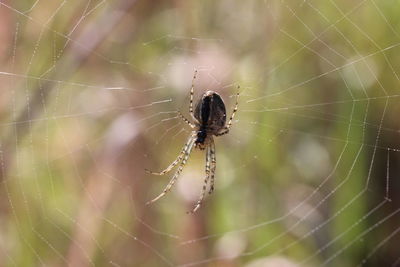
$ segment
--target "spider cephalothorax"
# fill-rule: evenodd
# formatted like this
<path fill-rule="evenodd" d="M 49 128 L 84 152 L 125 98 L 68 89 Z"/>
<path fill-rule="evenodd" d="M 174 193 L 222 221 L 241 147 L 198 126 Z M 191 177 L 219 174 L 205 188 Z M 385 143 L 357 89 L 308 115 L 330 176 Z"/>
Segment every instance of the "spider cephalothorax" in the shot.
<path fill-rule="evenodd" d="M 179 164 L 178 169 L 162 193 L 152 200 L 146 203 L 148 204 L 153 203 L 165 195 L 169 191 L 176 181 L 187 161 L 193 148 L 196 147 L 202 150 L 206 150 L 206 174 L 200 197 L 196 205 L 190 213 L 194 213 L 200 206 L 204 197 L 208 183 L 210 182 L 209 193 L 210 195 L 214 189 L 214 180 L 216 167 L 215 146 L 213 136 L 220 136 L 228 133 L 232 123 L 232 121 L 237 110 L 239 93 L 237 94 L 235 107 L 227 124 L 226 123 L 226 110 L 225 105 L 220 95 L 213 91 L 209 91 L 205 92 L 197 104 L 194 111 L 193 110 L 194 81 L 196 77 L 197 71 L 195 72 L 190 93 L 190 100 L 189 111 L 194 121 L 193 123 L 188 120 L 179 112 L 178 113 L 179 117 L 185 121 L 193 130 L 188 140 L 178 157 L 164 170 L 158 173 L 145 170 L 148 172 L 157 175 L 163 175 L 172 170 L 172 168 Z"/>

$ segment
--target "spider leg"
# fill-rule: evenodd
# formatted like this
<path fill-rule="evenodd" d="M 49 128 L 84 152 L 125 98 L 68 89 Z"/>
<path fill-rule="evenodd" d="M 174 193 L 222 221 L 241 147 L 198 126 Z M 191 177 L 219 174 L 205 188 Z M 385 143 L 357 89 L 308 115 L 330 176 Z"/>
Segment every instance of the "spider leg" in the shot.
<path fill-rule="evenodd" d="M 167 168 L 160 172 L 154 172 L 147 169 L 145 169 L 146 172 L 155 175 L 164 175 L 169 172 L 181 161 L 185 154 L 188 148 L 188 147 L 193 140 L 195 136 L 196 135 L 192 134 L 185 145 L 184 146 L 182 150 L 178 156 Z"/>
<path fill-rule="evenodd" d="M 228 133 L 232 124 L 232 122 L 236 113 L 238 109 L 238 105 L 239 91 L 236 95 L 236 101 L 235 106 L 232 113 L 230 118 L 227 124 L 220 132 L 216 134 L 216 136 L 220 136 Z M 240 86 L 238 86 L 238 91 L 240 88 Z"/>
<path fill-rule="evenodd" d="M 198 200 L 195 206 L 192 211 L 187 212 L 188 214 L 192 214 L 196 212 L 200 207 L 205 195 L 207 185 L 210 178 L 210 165 L 211 151 L 210 146 L 207 146 L 206 157 L 206 166 L 205 170 L 206 174 L 201 192 L 200 198 Z"/>
<path fill-rule="evenodd" d="M 214 189 L 214 182 L 216 167 L 216 157 L 215 148 L 215 144 L 213 139 L 211 139 L 211 146 L 210 150 L 211 156 L 211 174 L 209 194 L 213 194 L 212 193 Z"/>
<path fill-rule="evenodd" d="M 147 202 L 146 205 L 152 204 L 153 203 L 165 195 L 169 192 L 179 176 L 182 171 L 184 166 L 185 166 L 188 159 L 190 155 L 192 149 L 195 143 L 195 139 L 193 135 L 189 140 L 188 144 L 189 144 L 184 152 L 184 156 L 181 163 L 180 164 L 178 169 L 170 181 L 161 194 L 160 194 L 155 198 Z"/>
<path fill-rule="evenodd" d="M 195 125 L 192 123 L 187 119 L 186 119 L 180 111 L 176 111 L 178 112 L 178 116 L 186 123 L 192 128 L 195 128 Z"/>
<path fill-rule="evenodd" d="M 190 100 L 189 111 L 191 116 L 195 119 L 193 111 L 193 104 L 194 88 L 194 82 L 196 78 L 197 74 L 197 70 L 195 70 L 194 75 L 192 81 L 192 83 L 190 93 Z"/>

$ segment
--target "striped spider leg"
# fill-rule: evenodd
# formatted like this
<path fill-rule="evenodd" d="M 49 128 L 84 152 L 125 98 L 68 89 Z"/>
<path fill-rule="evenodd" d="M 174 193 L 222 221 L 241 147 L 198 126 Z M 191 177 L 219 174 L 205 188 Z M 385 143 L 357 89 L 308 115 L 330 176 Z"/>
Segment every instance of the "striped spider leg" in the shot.
<path fill-rule="evenodd" d="M 170 164 L 166 169 L 158 173 L 157 172 L 153 172 L 146 170 L 148 172 L 152 174 L 159 175 L 163 175 L 167 173 L 172 170 L 172 168 L 178 164 L 180 162 L 178 169 L 168 184 L 162 192 L 161 194 L 160 194 L 155 198 L 147 202 L 146 205 L 153 203 L 167 194 L 175 183 L 187 162 L 187 161 L 194 146 L 195 142 L 195 132 L 193 132 L 191 136 L 189 138 L 182 151 L 175 161 Z"/>
<path fill-rule="evenodd" d="M 238 101 L 240 92 L 239 94 L 239 91 L 236 95 L 236 101 L 235 106 L 232 113 L 230 118 L 226 126 L 219 131 L 216 135 L 217 136 L 219 136 L 224 135 L 228 133 L 232 124 L 232 122 L 236 113 L 238 109 Z M 238 86 L 238 91 L 240 88 L 240 86 Z"/>
<path fill-rule="evenodd" d="M 214 190 L 214 182 L 216 167 L 216 159 L 215 144 L 213 138 L 210 146 L 211 158 L 211 172 L 210 185 L 209 194 L 213 194 L 212 193 Z"/>
<path fill-rule="evenodd" d="M 212 138 L 211 139 L 211 144 L 206 147 L 206 161 L 205 172 L 206 174 L 200 196 L 195 206 L 191 211 L 187 212 L 188 214 L 192 214 L 196 212 L 200 207 L 204 198 L 208 182 L 211 179 L 210 191 L 208 192 L 211 194 L 213 187 L 216 166 L 215 157 L 215 151 L 213 147 L 214 146 L 214 142 Z M 210 167 L 210 163 L 211 165 L 211 170 Z"/>
<path fill-rule="evenodd" d="M 194 87 L 194 83 L 197 75 L 197 70 L 195 70 L 194 75 L 192 81 L 190 93 L 190 97 L 189 112 L 192 118 L 196 121 L 197 121 L 197 120 L 194 115 L 193 106 Z"/>

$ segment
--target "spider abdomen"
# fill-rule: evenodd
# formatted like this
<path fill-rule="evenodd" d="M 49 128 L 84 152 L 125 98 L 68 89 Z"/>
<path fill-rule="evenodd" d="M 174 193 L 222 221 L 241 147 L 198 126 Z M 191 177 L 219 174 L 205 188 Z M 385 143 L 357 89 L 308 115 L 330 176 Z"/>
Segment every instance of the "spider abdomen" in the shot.
<path fill-rule="evenodd" d="M 208 135 L 216 135 L 219 131 L 225 127 L 226 119 L 226 110 L 225 105 L 220 95 L 213 91 L 206 91 L 203 95 L 197 104 L 195 109 L 194 116 L 197 120 L 199 124 L 198 127 L 199 127 L 197 137 L 196 143 L 204 143 Z"/>

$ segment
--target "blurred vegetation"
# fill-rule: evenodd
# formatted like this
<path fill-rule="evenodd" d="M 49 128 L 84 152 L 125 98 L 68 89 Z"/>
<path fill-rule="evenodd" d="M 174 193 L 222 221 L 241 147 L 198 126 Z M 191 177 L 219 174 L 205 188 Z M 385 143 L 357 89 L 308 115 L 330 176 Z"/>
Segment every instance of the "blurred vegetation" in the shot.
<path fill-rule="evenodd" d="M 239 266 L 394 266 L 400 263 L 400 255 L 397 247 L 400 205 L 399 190 L 399 104 L 399 6 L 396 1 L 359 0 L 355 1 L 225 1 L 143 1 L 127 0 L 105 1 L 30 1 L 0 1 L 0 76 L 3 89 L 0 93 L 1 144 L 0 266 L 166 266 L 170 265 Z M 186 215 L 196 202 L 202 186 L 205 154 L 195 150 L 178 182 L 167 196 L 150 206 L 145 206 L 146 202 L 163 190 L 171 176 L 159 177 L 145 174 L 144 169 L 161 170 L 174 160 L 189 136 L 190 130 L 177 116 L 178 109 L 188 116 L 189 90 L 195 68 L 200 71 L 195 83 L 196 100 L 205 90 L 214 90 L 221 94 L 231 115 L 237 86 L 241 85 L 239 111 L 229 134 L 216 139 L 217 161 L 216 189 L 195 215 Z"/>

